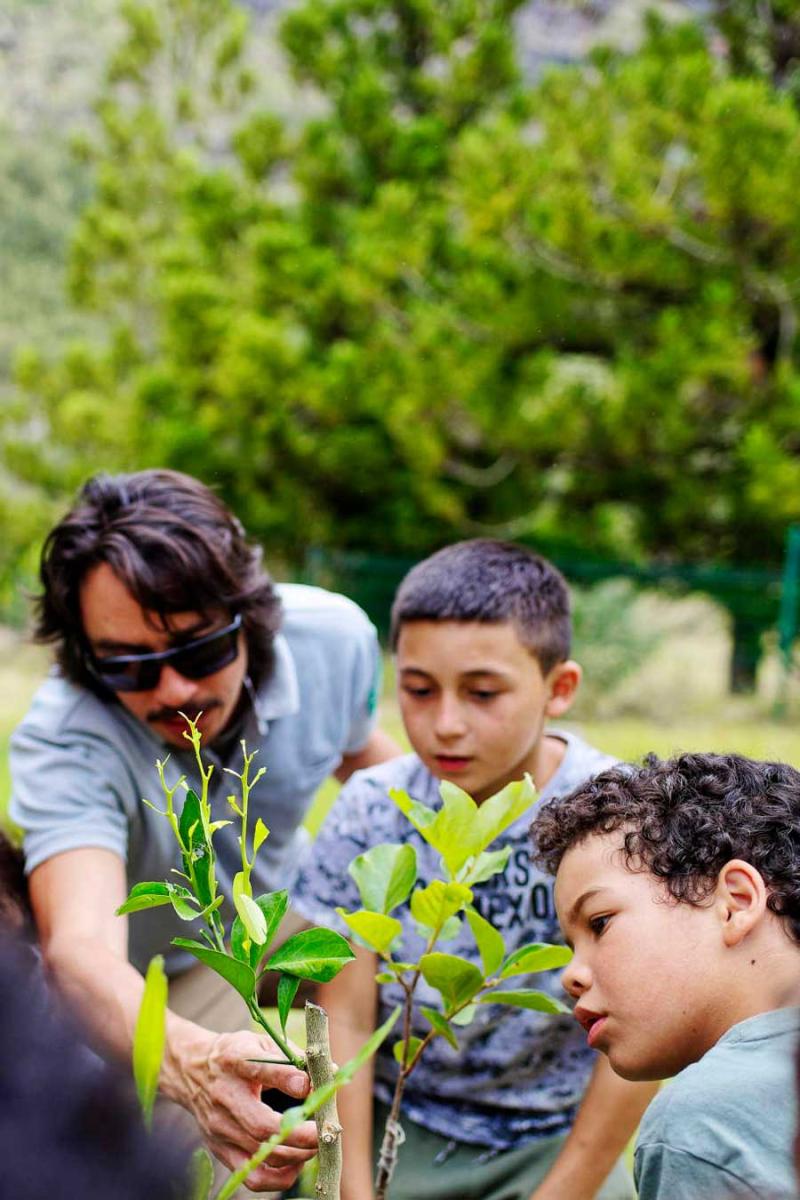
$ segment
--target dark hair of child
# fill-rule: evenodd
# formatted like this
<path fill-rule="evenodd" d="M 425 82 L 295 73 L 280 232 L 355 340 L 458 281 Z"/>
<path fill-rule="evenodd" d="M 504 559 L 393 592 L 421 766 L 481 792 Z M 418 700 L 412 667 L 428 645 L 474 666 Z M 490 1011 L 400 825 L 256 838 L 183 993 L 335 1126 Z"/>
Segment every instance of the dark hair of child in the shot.
<path fill-rule="evenodd" d="M 0 830 L 0 927 L 20 931 L 24 928 L 31 928 L 32 922 L 22 853 Z"/>
<path fill-rule="evenodd" d="M 751 760 L 736 754 L 687 753 L 666 761 L 648 755 L 642 767 L 618 766 L 602 772 L 568 794 L 544 804 L 533 821 L 534 860 L 554 875 L 565 853 L 590 835 L 620 833 L 625 863 L 631 871 L 651 873 L 675 900 L 700 906 L 714 889 L 719 871 L 731 859 L 740 858 L 759 870 L 768 889 L 768 908 L 784 920 L 788 934 L 800 943 L 800 772 L 785 764 Z"/>
<path fill-rule="evenodd" d="M 391 645 L 395 650 L 402 625 L 416 620 L 500 623 L 512 621 L 522 643 L 533 653 L 545 675 L 558 663 L 568 659 L 571 639 L 570 605 L 567 584 L 558 570 L 536 553 L 518 544 L 491 539 L 472 539 L 447 546 L 412 568 L 400 585 L 391 611 Z"/>

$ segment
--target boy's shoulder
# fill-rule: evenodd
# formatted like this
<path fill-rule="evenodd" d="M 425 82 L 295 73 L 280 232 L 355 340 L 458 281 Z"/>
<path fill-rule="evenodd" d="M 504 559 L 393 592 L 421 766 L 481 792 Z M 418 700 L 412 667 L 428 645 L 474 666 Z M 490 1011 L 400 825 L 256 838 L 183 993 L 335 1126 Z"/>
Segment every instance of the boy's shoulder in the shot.
<path fill-rule="evenodd" d="M 565 742 L 565 751 L 558 769 L 542 790 L 542 800 L 567 794 L 590 778 L 616 765 L 620 760 L 593 746 L 576 733 L 558 728 L 548 728 L 547 735 Z"/>
<path fill-rule="evenodd" d="M 796 1047 L 800 1033 L 800 1008 L 788 1008 L 762 1014 L 737 1024 L 697 1062 L 684 1069 L 658 1093 L 642 1119 L 636 1146 L 637 1175 L 642 1173 L 652 1156 L 680 1155 L 690 1173 L 692 1163 L 710 1165 L 757 1189 L 763 1182 L 773 1189 L 776 1200 L 796 1193 L 780 1190 L 782 1182 L 794 1189 L 794 1172 L 791 1150 L 797 1119 L 793 1097 Z M 747 1100 L 743 1104 L 742 1079 L 747 1081 Z M 766 1129 L 764 1113 L 772 1114 Z"/>

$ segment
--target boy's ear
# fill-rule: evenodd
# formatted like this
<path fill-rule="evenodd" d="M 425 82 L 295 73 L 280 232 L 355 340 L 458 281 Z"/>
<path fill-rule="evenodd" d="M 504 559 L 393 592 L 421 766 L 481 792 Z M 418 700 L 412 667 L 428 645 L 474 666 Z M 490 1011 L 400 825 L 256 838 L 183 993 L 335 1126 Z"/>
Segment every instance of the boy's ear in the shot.
<path fill-rule="evenodd" d="M 757 869 L 743 860 L 734 859 L 726 863 L 719 872 L 715 893 L 715 907 L 722 923 L 723 942 L 726 946 L 733 947 L 739 944 L 753 929 L 763 917 L 767 909 L 767 891 L 763 878 Z"/>
<path fill-rule="evenodd" d="M 567 660 L 554 666 L 546 680 L 549 696 L 545 711 L 547 717 L 560 717 L 569 710 L 582 677 L 582 670 L 579 664 L 572 660 Z"/>

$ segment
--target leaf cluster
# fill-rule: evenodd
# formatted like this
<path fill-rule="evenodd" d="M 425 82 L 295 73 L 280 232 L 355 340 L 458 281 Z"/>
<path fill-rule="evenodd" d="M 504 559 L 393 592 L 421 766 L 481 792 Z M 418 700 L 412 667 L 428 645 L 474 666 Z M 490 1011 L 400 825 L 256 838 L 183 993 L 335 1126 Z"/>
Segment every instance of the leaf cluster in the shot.
<path fill-rule="evenodd" d="M 364 906 L 355 912 L 336 909 L 356 939 L 381 958 L 380 983 L 398 983 L 406 995 L 407 1017 L 404 1038 L 393 1047 L 403 1077 L 408 1075 L 434 1037 L 443 1037 L 457 1049 L 455 1026 L 470 1024 L 479 1005 L 499 1003 L 549 1013 L 567 1012 L 566 1006 L 542 991 L 530 988 L 509 989 L 502 986 L 508 980 L 566 965 L 572 954 L 566 947 L 532 943 L 507 954 L 500 934 L 473 906 L 473 888 L 504 870 L 512 848 L 489 850 L 491 843 L 532 806 L 536 793 L 529 777 L 509 785 L 479 806 L 460 787 L 445 781 L 440 786 L 442 805 L 434 810 L 410 798 L 405 791 L 392 790 L 391 797 L 420 835 L 440 856 L 442 876 L 418 887 L 417 855 L 413 843 L 376 845 L 355 859 L 349 867 Z M 410 1034 L 410 1006 L 420 977 L 441 996 L 441 1010 L 422 1005 L 420 1009 L 431 1028 L 422 1038 Z M 402 923 L 391 913 L 406 902 L 426 949 L 417 962 L 406 961 L 402 956 Z M 464 957 L 436 950 L 437 943 L 456 937 L 466 919 L 480 955 L 482 968 Z"/>
<path fill-rule="evenodd" d="M 166 805 L 160 812 L 169 822 L 179 849 L 183 870 L 172 869 L 179 882 L 172 880 L 136 883 L 118 912 L 119 916 L 170 904 L 182 922 L 202 922 L 198 938 L 174 937 L 171 944 L 191 955 L 221 976 L 242 996 L 254 1021 L 268 1032 L 290 1062 L 302 1068 L 303 1062 L 286 1041 L 286 1020 L 302 979 L 326 983 L 354 956 L 346 940 L 334 931 L 312 928 L 291 936 L 269 953 L 289 903 L 286 889 L 253 897 L 250 876 L 257 854 L 270 831 L 258 817 L 251 840 L 248 825 L 249 796 L 264 771 L 249 775 L 255 754 L 249 754 L 242 743 L 243 765 L 241 773 L 231 772 L 239 781 L 239 794 L 229 796 L 229 805 L 238 819 L 242 869 L 233 880 L 232 899 L 236 914 L 227 931 L 220 912 L 225 899 L 217 880 L 214 836 L 220 828 L 233 824 L 229 819 L 213 819 L 208 798 L 209 783 L 214 767 L 204 765 L 201 752 L 201 736 L 196 722 L 188 718 L 184 737 L 192 745 L 202 785 L 199 793 L 186 786 L 185 776 L 170 786 L 165 777 L 165 762 L 157 763 Z M 281 1032 L 273 1028 L 258 1003 L 258 984 L 269 970 L 278 974 L 277 1000 Z M 180 812 L 175 811 L 176 793 L 187 788 Z"/>

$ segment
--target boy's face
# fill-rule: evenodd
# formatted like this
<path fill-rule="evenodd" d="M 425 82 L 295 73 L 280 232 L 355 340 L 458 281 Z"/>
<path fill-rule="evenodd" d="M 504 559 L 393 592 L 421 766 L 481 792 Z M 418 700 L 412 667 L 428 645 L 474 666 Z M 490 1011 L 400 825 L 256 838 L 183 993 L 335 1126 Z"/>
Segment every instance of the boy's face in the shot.
<path fill-rule="evenodd" d="M 520 640 L 512 622 L 496 623 L 418 620 L 404 623 L 399 634 L 396 658 L 401 713 L 410 742 L 420 758 L 435 777 L 455 782 L 479 803 L 528 771 L 535 777 L 540 758 L 545 717 L 559 716 L 568 709 L 581 672 L 574 662 L 560 663 L 544 678 L 538 662 Z"/>
<path fill-rule="evenodd" d="M 728 1028 L 719 919 L 712 904 L 699 907 L 675 902 L 649 872 L 635 873 L 626 868 L 621 855 L 622 833 L 589 836 L 566 853 L 556 875 L 555 896 L 557 912 L 567 942 L 574 947 L 574 957 L 561 979 L 566 989 L 576 1000 L 575 1015 L 587 1030 L 589 1045 L 607 1054 L 613 1070 L 630 1080 L 665 1079 L 701 1057 Z"/>

